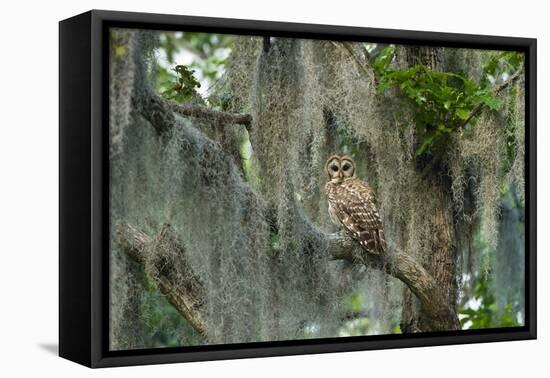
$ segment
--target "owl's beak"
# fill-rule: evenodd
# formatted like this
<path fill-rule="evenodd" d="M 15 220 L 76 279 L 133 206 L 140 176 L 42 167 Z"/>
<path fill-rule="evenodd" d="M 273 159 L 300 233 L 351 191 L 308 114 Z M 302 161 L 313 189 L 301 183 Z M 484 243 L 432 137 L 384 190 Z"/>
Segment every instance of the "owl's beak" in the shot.
<path fill-rule="evenodd" d="M 344 176 L 343 171 L 340 171 L 339 174 L 339 179 L 342 180 L 343 180 Z"/>

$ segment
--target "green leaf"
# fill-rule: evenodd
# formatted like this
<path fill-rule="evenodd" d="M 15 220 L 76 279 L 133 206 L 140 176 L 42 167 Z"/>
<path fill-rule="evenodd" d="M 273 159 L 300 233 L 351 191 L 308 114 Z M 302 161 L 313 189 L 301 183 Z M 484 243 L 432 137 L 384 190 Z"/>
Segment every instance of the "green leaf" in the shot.
<path fill-rule="evenodd" d="M 127 51 L 127 47 L 124 45 L 116 45 L 118 46 L 114 46 L 114 52 L 116 57 L 119 58 L 123 57 L 126 55 Z"/>
<path fill-rule="evenodd" d="M 424 138 L 423 142 L 419 148 L 418 147 L 415 153 L 415 157 L 419 156 L 423 153 L 429 148 L 433 141 L 439 133 L 440 132 L 433 132 L 429 134 Z"/>
<path fill-rule="evenodd" d="M 437 127 L 440 132 L 448 133 L 450 132 L 454 130 L 452 129 L 447 127 L 443 124 L 439 124 L 438 127 Z"/>
<path fill-rule="evenodd" d="M 501 105 L 501 102 L 493 95 L 489 93 L 484 93 L 479 95 L 475 102 L 480 103 L 488 107 L 492 110 L 496 110 L 500 109 Z"/>
<path fill-rule="evenodd" d="M 468 109 L 460 108 L 461 109 L 456 109 L 455 112 L 456 116 L 462 120 L 467 120 L 470 116 L 470 112 Z"/>
<path fill-rule="evenodd" d="M 469 96 L 473 94 L 477 88 L 477 84 L 474 81 L 470 80 L 464 80 L 464 94 L 467 96 Z"/>
<path fill-rule="evenodd" d="M 498 110 L 502 109 L 502 103 L 488 87 L 493 83 L 487 78 L 491 75 L 502 78 L 502 65 L 512 66 L 522 63 L 522 55 L 514 52 L 505 52 L 490 54 L 490 59 L 482 63 L 483 72 L 479 82 L 467 78 L 458 74 L 433 70 L 421 64 L 402 70 L 391 69 L 390 65 L 393 60 L 393 50 L 388 49 L 379 55 L 374 61 L 375 72 L 378 78 L 378 91 L 383 92 L 391 88 L 397 89 L 401 97 L 407 100 L 412 107 L 413 117 L 421 142 L 415 153 L 417 157 L 437 143 L 438 148 L 448 141 L 447 135 L 461 128 L 465 121 L 470 119 L 473 109 L 479 106 L 493 110 Z M 473 127 L 477 121 L 475 117 L 470 120 L 468 127 Z"/>

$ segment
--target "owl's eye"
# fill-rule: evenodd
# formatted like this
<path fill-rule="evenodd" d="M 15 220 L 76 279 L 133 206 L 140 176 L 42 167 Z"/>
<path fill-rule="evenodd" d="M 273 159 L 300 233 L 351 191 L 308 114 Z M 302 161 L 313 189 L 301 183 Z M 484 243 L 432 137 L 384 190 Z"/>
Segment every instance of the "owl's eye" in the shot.
<path fill-rule="evenodd" d="M 334 165 L 332 165 L 331 168 L 332 171 L 337 172 L 338 170 L 338 166 Z"/>
<path fill-rule="evenodd" d="M 348 164 L 344 164 L 343 169 L 345 171 L 349 170 L 351 167 L 352 166 Z"/>

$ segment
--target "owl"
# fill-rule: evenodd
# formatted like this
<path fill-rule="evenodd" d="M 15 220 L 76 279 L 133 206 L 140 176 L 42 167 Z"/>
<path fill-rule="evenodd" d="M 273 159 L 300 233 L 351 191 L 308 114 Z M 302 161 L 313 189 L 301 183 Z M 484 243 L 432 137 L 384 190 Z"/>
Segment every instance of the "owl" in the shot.
<path fill-rule="evenodd" d="M 333 155 L 327 161 L 325 167 L 328 181 L 325 186 L 326 193 L 328 200 L 328 210 L 331 220 L 345 231 L 348 236 L 355 240 L 367 251 L 374 254 L 379 254 L 385 251 L 386 245 L 382 222 L 376 206 L 374 193 L 368 185 L 357 178 L 355 174 L 355 162 L 347 155 Z"/>

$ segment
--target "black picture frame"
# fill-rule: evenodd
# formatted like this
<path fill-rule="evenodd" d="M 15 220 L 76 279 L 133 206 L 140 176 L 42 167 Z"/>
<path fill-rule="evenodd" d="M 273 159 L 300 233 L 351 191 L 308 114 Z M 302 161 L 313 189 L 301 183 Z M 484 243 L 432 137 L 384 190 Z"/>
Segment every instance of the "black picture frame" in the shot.
<path fill-rule="evenodd" d="M 90 367 L 101 367 L 272 356 L 471 343 L 536 339 L 536 74 L 537 54 L 536 39 L 335 26 L 213 18 L 93 10 L 59 22 L 59 187 L 59 352 L 60 356 Z M 365 40 L 380 42 L 525 51 L 526 117 L 526 238 L 525 327 L 398 335 L 388 335 L 238 344 L 118 351 L 109 351 L 107 347 L 108 307 L 108 168 L 108 89 L 107 29 L 112 26 L 164 30 L 178 30 L 342 40 Z"/>

